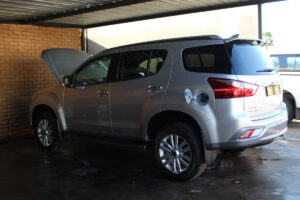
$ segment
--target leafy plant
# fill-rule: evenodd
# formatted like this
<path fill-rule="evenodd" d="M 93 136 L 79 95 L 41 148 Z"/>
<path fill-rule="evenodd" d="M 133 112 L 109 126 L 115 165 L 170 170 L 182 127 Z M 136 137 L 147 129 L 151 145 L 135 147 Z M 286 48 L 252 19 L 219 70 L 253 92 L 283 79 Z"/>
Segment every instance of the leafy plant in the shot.
<path fill-rule="evenodd" d="M 263 39 L 266 43 L 266 47 L 273 46 L 274 44 L 273 38 L 272 37 L 272 33 L 270 32 L 263 32 Z"/>

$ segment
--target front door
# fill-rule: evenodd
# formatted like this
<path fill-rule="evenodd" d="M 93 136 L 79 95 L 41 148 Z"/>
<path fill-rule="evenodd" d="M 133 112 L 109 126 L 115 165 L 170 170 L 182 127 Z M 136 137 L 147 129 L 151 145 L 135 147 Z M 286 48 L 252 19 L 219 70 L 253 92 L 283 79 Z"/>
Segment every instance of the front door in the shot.
<path fill-rule="evenodd" d="M 111 134 L 112 130 L 111 128 L 110 109 L 109 100 L 110 84 L 108 78 L 109 70 L 112 63 L 112 56 L 105 56 L 96 59 L 90 62 L 83 67 L 75 73 L 74 83 L 74 87 L 65 89 L 64 98 L 64 107 L 66 115 L 67 124 L 68 124 L 71 131 L 79 132 L 83 133 L 100 134 Z"/>

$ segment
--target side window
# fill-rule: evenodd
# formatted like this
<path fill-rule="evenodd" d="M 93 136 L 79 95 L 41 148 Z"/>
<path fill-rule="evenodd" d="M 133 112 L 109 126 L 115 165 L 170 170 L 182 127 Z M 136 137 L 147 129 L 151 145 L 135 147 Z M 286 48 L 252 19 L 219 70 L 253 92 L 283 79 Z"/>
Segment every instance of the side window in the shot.
<path fill-rule="evenodd" d="M 186 70 L 191 71 L 203 72 L 212 73 L 229 73 L 231 72 L 231 68 L 228 57 L 226 53 L 226 50 L 224 45 L 212 45 L 208 46 L 203 46 L 186 49 L 182 52 L 183 63 Z"/>
<path fill-rule="evenodd" d="M 88 85 L 100 83 L 105 83 L 108 75 L 109 65 L 110 67 L 111 58 L 109 57 L 101 57 L 91 62 L 84 67 L 77 73 L 76 72 L 75 85 L 79 86 L 82 85 Z"/>
<path fill-rule="evenodd" d="M 276 68 L 280 68 L 280 64 L 279 57 L 275 56 L 271 56 L 272 63 L 273 63 Z"/>
<path fill-rule="evenodd" d="M 141 78 L 151 75 L 156 74 L 161 68 L 165 60 L 167 55 L 167 51 L 163 50 L 151 50 L 147 51 L 143 51 L 127 52 L 122 54 L 121 59 L 119 70 L 119 80 L 124 81 L 122 80 L 127 80 Z"/>
<path fill-rule="evenodd" d="M 286 70 L 293 71 L 294 70 L 296 57 L 294 56 L 287 56 L 287 68 L 284 69 Z"/>
<path fill-rule="evenodd" d="M 163 50 L 153 50 L 151 56 L 151 58 L 149 68 L 149 75 L 152 75 L 157 73 L 161 68 L 165 60 L 167 55 L 167 51 Z"/>
<path fill-rule="evenodd" d="M 139 78 L 144 77 L 147 75 L 148 62 L 150 57 L 150 51 L 138 51 L 136 52 L 131 52 L 123 53 L 121 58 L 119 79 L 122 80 L 127 80 Z"/>
<path fill-rule="evenodd" d="M 296 58 L 295 63 L 295 69 L 296 71 L 300 71 L 300 56 L 299 54 Z"/>

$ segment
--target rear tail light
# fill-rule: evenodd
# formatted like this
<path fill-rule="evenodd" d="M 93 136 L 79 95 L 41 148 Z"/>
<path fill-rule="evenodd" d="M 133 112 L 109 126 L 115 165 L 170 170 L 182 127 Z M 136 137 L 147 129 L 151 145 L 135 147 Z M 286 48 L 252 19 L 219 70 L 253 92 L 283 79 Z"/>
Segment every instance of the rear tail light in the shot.
<path fill-rule="evenodd" d="M 258 85 L 236 80 L 219 78 L 208 78 L 208 81 L 214 92 L 215 98 L 219 99 L 226 98 L 232 98 L 245 97 L 254 96 L 258 88 Z"/>
<path fill-rule="evenodd" d="M 239 138 L 240 139 L 246 139 L 250 137 L 251 137 L 251 136 L 255 129 L 249 129 L 251 130 L 247 130 L 242 133 Z"/>

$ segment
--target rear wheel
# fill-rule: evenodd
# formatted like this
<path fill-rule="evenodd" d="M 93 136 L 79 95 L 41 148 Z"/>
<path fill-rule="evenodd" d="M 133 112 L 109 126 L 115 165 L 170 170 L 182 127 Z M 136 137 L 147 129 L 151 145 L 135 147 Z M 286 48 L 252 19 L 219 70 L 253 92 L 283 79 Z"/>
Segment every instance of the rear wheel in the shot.
<path fill-rule="evenodd" d="M 58 150 L 60 146 L 60 141 L 58 135 L 58 130 L 56 117 L 51 113 L 49 112 L 41 112 L 37 117 L 34 126 L 34 130 L 35 136 L 42 149 L 47 151 L 51 151 L 53 152 Z"/>
<path fill-rule="evenodd" d="M 175 122 L 165 127 L 159 132 L 155 138 L 154 147 L 154 151 L 156 162 L 161 171 L 170 178 L 180 181 L 192 180 L 200 175 L 205 171 L 206 165 L 204 162 L 202 142 L 201 137 L 197 136 L 197 134 L 192 127 L 187 124 L 180 122 Z"/>
<path fill-rule="evenodd" d="M 288 114 L 288 120 L 289 122 L 292 121 L 295 115 L 294 114 L 294 107 L 290 99 L 285 96 L 283 96 L 283 100 L 286 105 Z"/>

